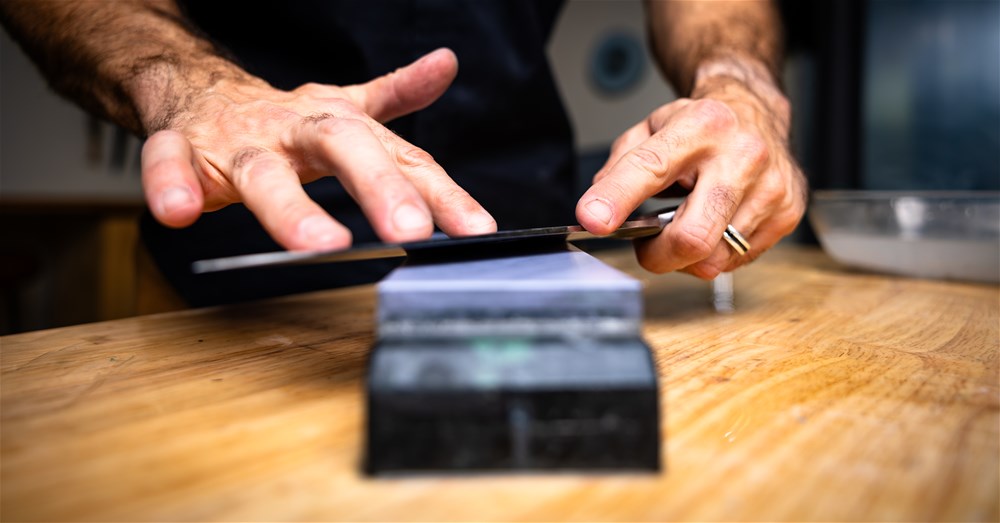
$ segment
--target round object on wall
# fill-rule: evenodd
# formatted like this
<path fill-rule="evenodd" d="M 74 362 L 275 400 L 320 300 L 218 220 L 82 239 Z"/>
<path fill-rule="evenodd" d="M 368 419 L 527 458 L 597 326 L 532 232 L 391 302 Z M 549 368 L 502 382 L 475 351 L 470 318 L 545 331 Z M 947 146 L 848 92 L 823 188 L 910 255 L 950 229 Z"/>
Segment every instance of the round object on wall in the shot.
<path fill-rule="evenodd" d="M 600 37 L 590 56 L 589 65 L 589 78 L 591 83 L 600 93 L 610 96 L 624 95 L 638 86 L 642 79 L 646 68 L 646 60 L 644 54 L 643 45 L 635 35 L 624 31 L 612 31 Z"/>

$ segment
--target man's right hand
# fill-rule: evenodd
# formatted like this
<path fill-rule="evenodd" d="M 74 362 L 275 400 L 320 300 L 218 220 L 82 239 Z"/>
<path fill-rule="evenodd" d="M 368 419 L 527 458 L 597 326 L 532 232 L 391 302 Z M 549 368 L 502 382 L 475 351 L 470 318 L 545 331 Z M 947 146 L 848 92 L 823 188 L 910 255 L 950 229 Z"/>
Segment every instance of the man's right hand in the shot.
<path fill-rule="evenodd" d="M 222 81 L 194 97 L 147 140 L 142 153 L 142 178 L 147 201 L 155 218 L 169 227 L 183 227 L 192 224 L 202 212 L 214 210 L 236 202 L 244 202 L 278 244 L 293 250 L 341 249 L 351 244 L 351 233 L 308 197 L 301 184 L 334 174 L 358 203 L 381 239 L 390 243 L 424 239 L 432 233 L 434 222 L 448 235 L 482 234 L 496 231 L 495 220 L 445 173 L 429 154 L 401 138 L 380 124 L 428 106 L 446 90 L 457 73 L 457 59 L 449 49 L 439 49 L 396 71 L 363 84 L 342 87 L 309 83 L 289 92 L 274 89 L 265 83 Z"/>

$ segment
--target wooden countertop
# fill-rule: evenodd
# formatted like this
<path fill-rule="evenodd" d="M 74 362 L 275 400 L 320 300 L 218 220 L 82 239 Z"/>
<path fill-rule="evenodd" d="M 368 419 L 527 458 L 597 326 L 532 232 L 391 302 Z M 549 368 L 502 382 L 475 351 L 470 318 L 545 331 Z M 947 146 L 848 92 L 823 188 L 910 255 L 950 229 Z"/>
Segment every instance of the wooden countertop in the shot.
<path fill-rule="evenodd" d="M 647 280 L 647 340 L 653 348 L 661 377 L 665 464 L 661 475 L 560 475 L 433 477 L 375 480 L 358 475 L 363 412 L 362 379 L 373 327 L 373 287 L 328 291 L 247 305 L 180 312 L 0 337 L 2 450 L 0 516 L 4 520 L 565 520 L 1000 520 L 1000 403 L 998 287 L 917 280 L 850 272 L 814 249 L 783 247 L 735 274 L 737 312 L 723 316 L 712 311 L 708 284 L 683 275 L 649 276 L 621 253 L 610 260 Z"/>

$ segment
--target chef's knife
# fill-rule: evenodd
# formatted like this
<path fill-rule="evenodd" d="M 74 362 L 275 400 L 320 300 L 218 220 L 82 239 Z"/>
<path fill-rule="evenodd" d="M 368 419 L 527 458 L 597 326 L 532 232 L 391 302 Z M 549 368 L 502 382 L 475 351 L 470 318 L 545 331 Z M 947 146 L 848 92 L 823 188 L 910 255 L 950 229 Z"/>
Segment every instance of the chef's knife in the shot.
<path fill-rule="evenodd" d="M 197 274 L 225 271 L 236 269 L 255 268 L 294 264 L 310 264 L 404 257 L 411 255 L 471 249 L 481 249 L 507 243 L 511 244 L 547 239 L 555 241 L 561 238 L 568 242 L 601 238 L 630 239 L 656 235 L 673 219 L 677 207 L 673 206 L 643 217 L 628 221 L 612 233 L 600 236 L 591 233 L 579 225 L 511 230 L 475 236 L 449 237 L 439 233 L 426 240 L 396 244 L 369 244 L 341 250 L 315 252 L 281 251 L 219 258 L 196 261 L 192 265 L 192 271 Z"/>

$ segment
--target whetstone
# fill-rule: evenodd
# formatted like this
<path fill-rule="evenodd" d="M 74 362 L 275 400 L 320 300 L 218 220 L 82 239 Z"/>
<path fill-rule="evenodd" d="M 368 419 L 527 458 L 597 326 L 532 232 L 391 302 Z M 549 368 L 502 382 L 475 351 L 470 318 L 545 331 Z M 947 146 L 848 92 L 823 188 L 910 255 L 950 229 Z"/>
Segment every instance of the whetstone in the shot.
<path fill-rule="evenodd" d="M 656 375 L 648 347 L 641 338 L 642 290 L 639 282 L 581 251 L 564 250 L 497 258 L 403 265 L 378 284 L 377 341 L 369 363 L 366 471 L 373 474 L 455 471 L 567 469 L 584 470 L 659 470 L 659 408 Z"/>

